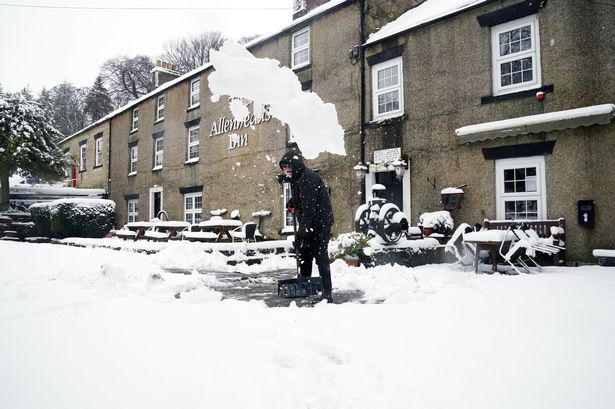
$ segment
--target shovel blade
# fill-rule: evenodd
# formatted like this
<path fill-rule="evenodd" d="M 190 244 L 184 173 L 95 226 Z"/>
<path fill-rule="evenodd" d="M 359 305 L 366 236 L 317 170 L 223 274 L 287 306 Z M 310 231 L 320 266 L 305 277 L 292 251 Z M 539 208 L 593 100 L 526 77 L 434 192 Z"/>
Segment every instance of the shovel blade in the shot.
<path fill-rule="evenodd" d="M 323 291 L 322 282 L 321 277 L 300 277 L 294 279 L 278 280 L 278 296 L 286 298 L 302 298 L 317 295 Z"/>

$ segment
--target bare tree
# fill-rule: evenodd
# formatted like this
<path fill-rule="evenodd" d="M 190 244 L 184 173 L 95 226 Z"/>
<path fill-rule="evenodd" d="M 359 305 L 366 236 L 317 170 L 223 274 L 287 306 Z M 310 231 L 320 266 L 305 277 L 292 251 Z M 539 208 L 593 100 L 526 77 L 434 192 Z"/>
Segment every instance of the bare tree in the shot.
<path fill-rule="evenodd" d="M 193 70 L 209 62 L 209 53 L 211 49 L 219 49 L 223 44 L 226 39 L 221 32 L 209 32 L 207 31 L 200 34 L 171 40 L 166 42 L 163 46 L 164 51 L 159 57 L 165 61 L 176 64 L 178 71 L 183 74 Z"/>
<path fill-rule="evenodd" d="M 151 70 L 155 67 L 150 57 L 143 55 L 138 55 L 134 57 L 120 56 L 107 60 L 103 65 L 100 72 L 104 85 L 112 98 L 116 107 L 123 105 L 148 93 L 154 89 L 154 85 Z"/>
<path fill-rule="evenodd" d="M 68 136 L 73 134 L 82 129 L 86 126 L 87 119 L 84 113 L 84 104 L 87 88 L 78 88 L 69 82 L 65 82 L 51 88 L 48 95 L 43 96 L 39 96 L 43 109 L 48 102 L 51 107 L 51 115 L 53 119 L 53 124 L 63 136 Z M 50 97 L 50 101 L 43 101 L 44 97 Z"/>
<path fill-rule="evenodd" d="M 242 36 L 238 41 L 239 44 L 245 44 L 261 36 L 259 35 L 261 34 L 256 34 L 254 35 Z"/>

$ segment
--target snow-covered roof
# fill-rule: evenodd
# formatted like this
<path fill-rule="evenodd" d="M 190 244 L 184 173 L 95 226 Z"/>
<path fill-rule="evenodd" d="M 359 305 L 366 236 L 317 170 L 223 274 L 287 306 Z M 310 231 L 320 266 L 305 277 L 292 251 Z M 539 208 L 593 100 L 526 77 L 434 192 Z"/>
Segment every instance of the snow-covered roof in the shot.
<path fill-rule="evenodd" d="M 589 126 L 599 124 L 607 124 L 611 122 L 615 116 L 615 104 L 611 103 L 591 106 L 580 108 L 527 116 L 510 119 L 471 125 L 459 128 L 455 130 L 459 143 L 465 143 L 516 135 L 521 134 L 544 132 L 574 128 L 581 126 Z"/>
<path fill-rule="evenodd" d="M 94 127 L 103 123 L 125 111 L 126 111 L 155 95 L 160 93 L 212 67 L 212 63 L 207 63 L 173 80 L 167 82 L 145 95 L 128 103 L 73 134 L 60 141 L 62 143 Z M 287 31 L 324 13 L 347 3 L 352 3 L 352 0 L 331 0 L 326 3 L 313 9 L 305 15 L 292 21 L 292 22 L 268 34 L 263 35 L 245 44 L 245 48 L 249 49 Z"/>
<path fill-rule="evenodd" d="M 403 14 L 395 20 L 387 24 L 378 31 L 370 35 L 365 45 L 373 44 L 387 38 L 412 29 L 458 13 L 491 0 L 427 0 L 418 6 L 411 9 Z"/>

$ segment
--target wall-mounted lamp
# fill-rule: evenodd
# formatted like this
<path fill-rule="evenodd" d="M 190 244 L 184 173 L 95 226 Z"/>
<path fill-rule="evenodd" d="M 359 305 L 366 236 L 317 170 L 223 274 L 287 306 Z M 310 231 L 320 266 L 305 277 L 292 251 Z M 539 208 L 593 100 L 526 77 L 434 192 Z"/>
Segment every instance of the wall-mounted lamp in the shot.
<path fill-rule="evenodd" d="M 355 45 L 350 49 L 348 51 L 348 55 L 351 62 L 355 63 L 358 61 L 360 53 L 360 47 L 359 45 Z"/>
<path fill-rule="evenodd" d="M 406 170 L 407 168 L 408 170 L 408 165 L 406 161 L 400 158 L 399 158 L 391 163 L 391 164 L 394 168 L 397 179 L 402 179 Z"/>
<path fill-rule="evenodd" d="M 365 176 L 368 172 L 368 169 L 366 165 L 361 162 L 360 162 L 352 168 L 354 169 L 357 178 L 359 181 L 363 181 L 365 177 Z"/>

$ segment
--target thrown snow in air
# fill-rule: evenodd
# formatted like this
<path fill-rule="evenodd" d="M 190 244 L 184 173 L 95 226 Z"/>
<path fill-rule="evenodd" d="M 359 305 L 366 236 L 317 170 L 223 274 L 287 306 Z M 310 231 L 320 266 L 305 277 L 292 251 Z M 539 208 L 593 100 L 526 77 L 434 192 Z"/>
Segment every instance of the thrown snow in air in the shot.
<path fill-rule="evenodd" d="M 344 142 L 344 132 L 338 121 L 336 109 L 332 103 L 324 103 L 316 93 L 302 91 L 300 83 L 295 73 L 287 67 L 281 67 L 279 61 L 267 58 L 255 58 L 245 47 L 229 40 L 217 51 L 211 51 L 210 60 L 216 71 L 209 75 L 209 86 L 213 94 L 212 101 L 217 101 L 220 95 L 248 99 L 257 104 L 269 105 L 269 111 L 272 116 L 289 125 L 293 137 L 306 159 L 314 159 L 322 152 L 345 155 Z M 245 112 L 235 102 L 231 102 L 231 109 L 234 115 L 245 116 Z"/>

